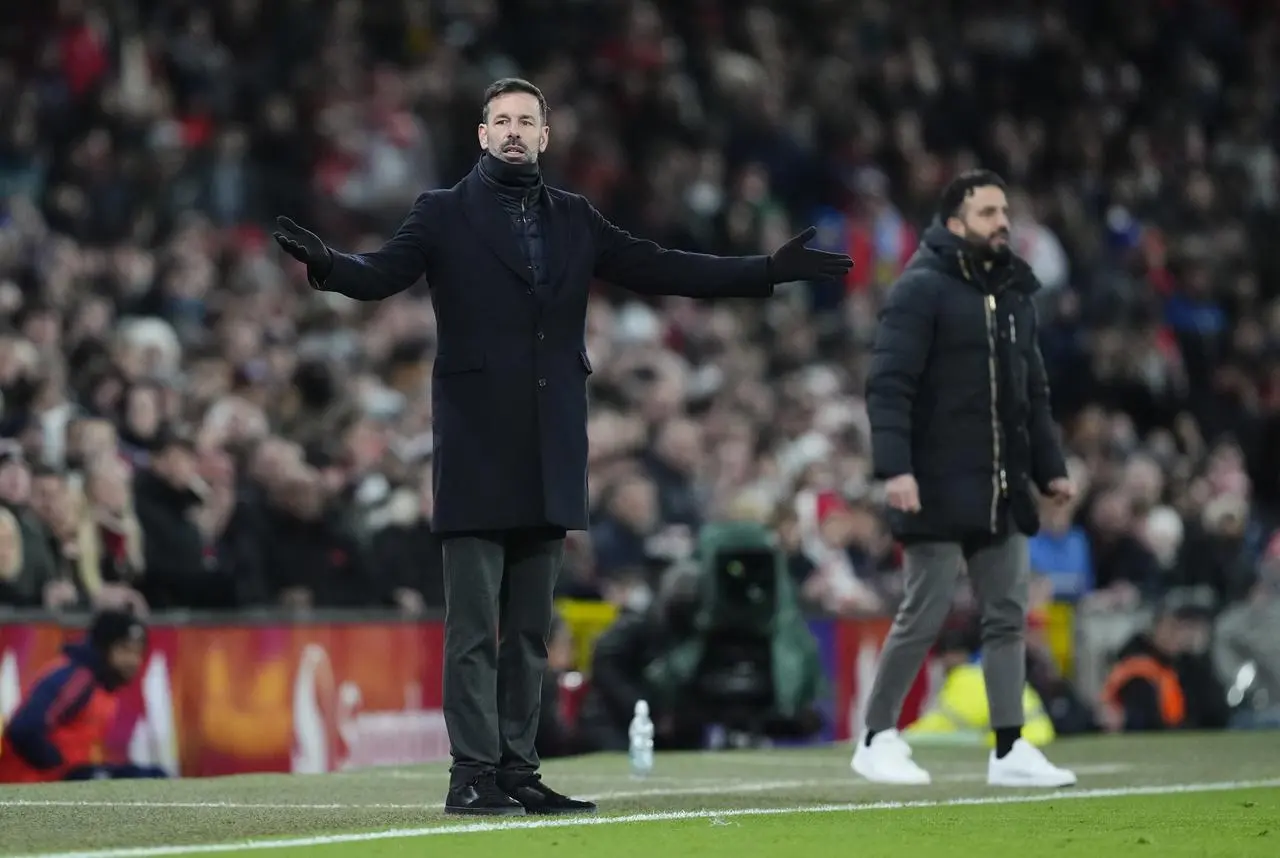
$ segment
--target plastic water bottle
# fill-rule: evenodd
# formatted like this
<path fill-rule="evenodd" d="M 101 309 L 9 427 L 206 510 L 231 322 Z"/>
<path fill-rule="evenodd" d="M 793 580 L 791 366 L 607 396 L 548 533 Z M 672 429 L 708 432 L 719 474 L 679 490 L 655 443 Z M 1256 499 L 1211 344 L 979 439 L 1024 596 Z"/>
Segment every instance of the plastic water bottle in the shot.
<path fill-rule="evenodd" d="M 634 715 L 629 728 L 629 752 L 632 777 L 642 778 L 650 774 L 653 768 L 654 727 L 650 717 L 648 702 L 640 699 L 635 705 Z"/>

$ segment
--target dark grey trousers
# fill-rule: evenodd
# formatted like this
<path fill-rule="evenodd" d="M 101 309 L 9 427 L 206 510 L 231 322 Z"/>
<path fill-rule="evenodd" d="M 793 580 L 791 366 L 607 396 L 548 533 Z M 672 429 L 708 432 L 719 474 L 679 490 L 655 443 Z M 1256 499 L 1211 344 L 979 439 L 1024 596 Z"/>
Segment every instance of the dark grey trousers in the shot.
<path fill-rule="evenodd" d="M 536 772 L 540 762 L 535 748 L 547 654 L 547 643 L 553 616 L 554 588 L 563 557 L 564 531 L 523 530 L 446 536 L 442 540 L 446 610 L 443 679 L 443 707 L 453 760 L 450 779 L 454 785 L 465 784 L 481 773 L 498 771 L 514 776 Z"/>
<path fill-rule="evenodd" d="M 869 700 L 865 728 L 876 731 L 896 728 L 904 700 L 949 613 L 956 584 L 966 568 L 981 609 L 982 663 L 993 728 L 1023 726 L 1022 698 L 1025 685 L 1025 632 L 1030 572 L 1027 539 L 1019 534 L 1000 541 L 971 547 L 957 543 L 923 543 L 908 546 L 905 551 L 905 595 L 887 638 Z"/>

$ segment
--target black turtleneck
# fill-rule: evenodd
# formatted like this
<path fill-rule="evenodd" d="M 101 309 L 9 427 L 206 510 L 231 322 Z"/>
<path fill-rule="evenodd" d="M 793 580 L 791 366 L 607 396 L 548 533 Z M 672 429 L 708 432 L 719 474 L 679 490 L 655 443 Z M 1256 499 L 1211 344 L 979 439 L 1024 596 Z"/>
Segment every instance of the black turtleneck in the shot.
<path fill-rule="evenodd" d="M 536 162 L 530 163 L 510 163 L 486 151 L 482 155 L 479 163 L 481 175 L 487 185 L 495 189 L 501 195 L 527 198 L 531 191 L 534 195 L 542 189 L 542 178 L 539 166 Z"/>
<path fill-rule="evenodd" d="M 485 151 L 479 162 L 479 173 L 486 186 L 492 189 L 510 219 L 514 233 L 533 275 L 534 289 L 539 293 L 546 294 L 550 287 L 547 276 L 546 251 L 541 221 L 542 215 L 541 204 L 543 185 L 540 169 L 536 163 L 509 163 Z"/>

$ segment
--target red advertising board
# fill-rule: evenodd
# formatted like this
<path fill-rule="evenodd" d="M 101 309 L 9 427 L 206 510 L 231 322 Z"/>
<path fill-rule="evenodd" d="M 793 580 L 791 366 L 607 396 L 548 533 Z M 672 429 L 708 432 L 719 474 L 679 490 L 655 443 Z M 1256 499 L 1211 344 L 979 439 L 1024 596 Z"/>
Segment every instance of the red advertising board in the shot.
<path fill-rule="evenodd" d="M 139 680 L 122 693 L 119 715 L 109 734 L 108 753 L 115 758 L 156 765 L 190 776 L 276 771 L 316 773 L 366 766 L 418 763 L 446 759 L 449 752 L 441 708 L 442 627 L 436 623 L 345 623 L 333 625 L 153 627 L 148 657 Z M 40 669 L 56 656 L 59 648 L 75 635 L 54 624 L 0 625 L 0 719 L 6 719 Z"/>
<path fill-rule="evenodd" d="M 832 680 L 835 709 L 835 740 L 846 741 L 859 735 L 863 727 L 866 706 L 880 661 L 880 655 L 891 624 L 888 618 L 857 619 L 836 622 L 834 641 L 834 675 Z M 899 728 L 904 728 L 919 718 L 939 683 L 938 673 L 931 661 L 920 671 L 906 697 L 898 724 Z"/>
<path fill-rule="evenodd" d="M 448 759 L 449 751 L 441 704 L 443 629 L 439 622 L 391 623 L 303 623 L 287 625 L 152 626 L 148 656 L 139 680 L 121 692 L 119 714 L 109 733 L 107 754 L 114 759 L 159 766 L 189 777 L 264 772 L 317 773 L 377 765 L 404 765 Z M 832 686 L 834 740 L 848 740 L 858 734 L 889 623 L 889 619 L 826 621 L 818 638 Z M 77 633 L 52 623 L 0 624 L 0 724 L 7 719 L 34 678 Z M 932 693 L 936 671 L 927 667 L 917 678 L 904 705 L 900 727 L 916 720 Z"/>

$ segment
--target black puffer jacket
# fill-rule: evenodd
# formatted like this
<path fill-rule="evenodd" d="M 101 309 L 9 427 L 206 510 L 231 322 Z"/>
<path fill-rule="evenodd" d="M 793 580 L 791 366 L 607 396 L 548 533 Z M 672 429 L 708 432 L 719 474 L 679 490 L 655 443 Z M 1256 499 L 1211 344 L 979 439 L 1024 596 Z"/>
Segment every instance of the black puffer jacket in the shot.
<path fill-rule="evenodd" d="M 1016 256 L 988 270 L 975 258 L 966 242 L 936 223 L 926 231 L 920 247 L 889 294 L 880 320 L 867 383 L 867 397 L 876 475 L 883 480 L 911 472 L 920 487 L 921 512 L 910 515 L 894 512 L 890 517 L 895 535 L 903 541 L 956 540 L 1007 533 L 1011 521 L 1018 530 L 1031 535 L 1040 527 L 1032 485 L 1045 489 L 1050 481 L 1067 473 L 1050 412 L 1048 382 L 1037 342 L 1037 318 L 1031 296 L 1040 287 L 1029 267 Z"/>

